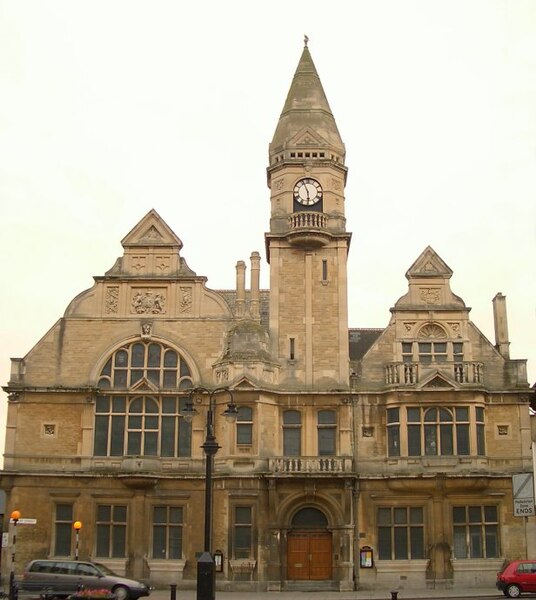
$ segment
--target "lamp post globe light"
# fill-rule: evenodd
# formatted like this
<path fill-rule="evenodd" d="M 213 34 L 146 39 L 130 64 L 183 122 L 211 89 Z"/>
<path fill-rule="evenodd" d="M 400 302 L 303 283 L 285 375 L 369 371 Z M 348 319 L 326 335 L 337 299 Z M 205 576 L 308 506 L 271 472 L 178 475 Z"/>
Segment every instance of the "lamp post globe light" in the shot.
<path fill-rule="evenodd" d="M 214 463 L 214 457 L 220 447 L 214 434 L 214 412 L 216 405 L 216 395 L 224 393 L 230 397 L 226 410 L 221 414 L 230 421 L 234 421 L 239 413 L 231 392 L 228 388 L 217 388 L 212 390 L 202 387 L 196 387 L 191 390 L 185 406 L 181 413 L 185 420 L 191 421 L 197 412 L 193 405 L 193 398 L 198 397 L 208 397 L 209 403 L 206 418 L 206 433 L 204 442 L 201 447 L 205 454 L 205 473 L 206 477 L 205 486 L 204 535 L 204 545 L 203 552 L 197 561 L 197 600 L 215 600 L 215 582 L 216 578 L 214 558 L 212 554 L 212 505 L 213 485 L 212 478 Z"/>
<path fill-rule="evenodd" d="M 9 582 L 9 600 L 16 600 L 17 596 L 17 591 L 15 585 L 14 571 L 15 569 L 15 560 L 16 538 L 16 527 L 18 522 L 21 517 L 20 511 L 14 509 L 10 516 L 10 520 L 13 524 L 12 546 L 11 563 Z"/>
<path fill-rule="evenodd" d="M 75 544 L 75 560 L 79 560 L 79 537 L 80 531 L 82 527 L 82 522 L 78 520 L 74 522 L 73 527 L 75 530 L 76 535 Z"/>

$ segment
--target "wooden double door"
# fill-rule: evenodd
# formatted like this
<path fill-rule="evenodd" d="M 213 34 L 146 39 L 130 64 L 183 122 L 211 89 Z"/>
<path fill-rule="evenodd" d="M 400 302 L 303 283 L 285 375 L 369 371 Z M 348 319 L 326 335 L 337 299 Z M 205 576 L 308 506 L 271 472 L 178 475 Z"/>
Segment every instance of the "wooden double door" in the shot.
<path fill-rule="evenodd" d="M 330 532 L 322 531 L 311 531 L 304 530 L 289 532 L 287 539 L 287 580 L 328 580 L 332 579 L 332 537 Z"/>

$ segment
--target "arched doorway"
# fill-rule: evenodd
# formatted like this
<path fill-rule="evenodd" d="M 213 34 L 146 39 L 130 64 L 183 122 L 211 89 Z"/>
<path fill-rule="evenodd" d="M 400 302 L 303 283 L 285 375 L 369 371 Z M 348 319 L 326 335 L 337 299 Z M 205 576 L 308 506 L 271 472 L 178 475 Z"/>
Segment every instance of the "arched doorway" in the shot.
<path fill-rule="evenodd" d="M 332 576 L 332 535 L 327 529 L 328 522 L 324 513 L 314 507 L 307 507 L 298 511 L 293 517 L 290 530 L 287 537 L 287 580 L 330 580 Z"/>

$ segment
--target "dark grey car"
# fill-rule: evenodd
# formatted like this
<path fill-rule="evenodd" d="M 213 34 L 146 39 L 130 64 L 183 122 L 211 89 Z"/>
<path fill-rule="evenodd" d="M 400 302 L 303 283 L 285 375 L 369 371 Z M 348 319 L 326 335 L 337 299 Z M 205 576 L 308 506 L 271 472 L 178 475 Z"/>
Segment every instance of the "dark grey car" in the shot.
<path fill-rule="evenodd" d="M 43 596 L 50 597 L 65 597 L 81 589 L 106 589 L 113 593 L 117 600 L 133 600 L 150 594 L 150 588 L 145 583 L 119 576 L 102 564 L 86 561 L 54 560 L 38 559 L 30 562 L 25 569 L 21 585 L 22 590 L 38 593 Z"/>

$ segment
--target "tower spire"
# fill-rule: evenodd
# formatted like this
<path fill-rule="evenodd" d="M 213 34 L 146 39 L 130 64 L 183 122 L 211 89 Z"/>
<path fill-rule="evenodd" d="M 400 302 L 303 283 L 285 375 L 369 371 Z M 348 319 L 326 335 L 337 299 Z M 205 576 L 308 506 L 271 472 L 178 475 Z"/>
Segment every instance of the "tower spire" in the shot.
<path fill-rule="evenodd" d="M 317 146 L 324 148 L 326 156 L 336 156 L 338 164 L 344 164 L 345 148 L 341 138 L 333 115 L 308 47 L 309 37 L 304 35 L 304 47 L 296 70 L 275 132 L 269 148 L 270 165 L 276 156 L 285 160 L 291 149 L 295 149 L 300 140 L 295 139 L 298 134 L 307 130 L 317 139 Z"/>

